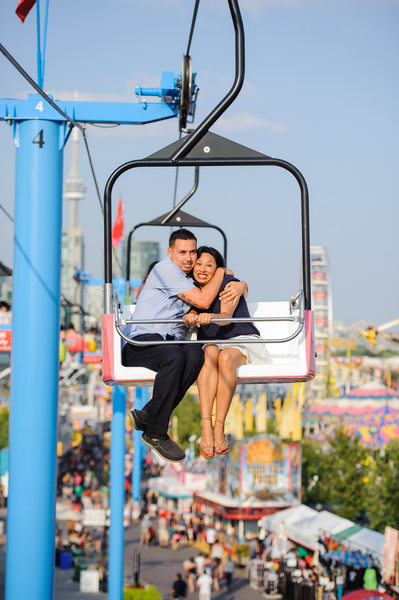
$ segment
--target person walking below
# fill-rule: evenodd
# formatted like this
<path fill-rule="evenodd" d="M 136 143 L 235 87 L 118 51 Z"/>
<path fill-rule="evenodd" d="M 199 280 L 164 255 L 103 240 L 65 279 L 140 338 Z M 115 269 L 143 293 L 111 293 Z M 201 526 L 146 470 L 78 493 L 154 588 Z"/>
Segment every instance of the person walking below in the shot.
<path fill-rule="evenodd" d="M 181 573 L 177 573 L 176 576 L 176 580 L 173 582 L 171 591 L 170 596 L 171 599 L 175 599 L 182 600 L 185 598 L 187 591 L 187 586 L 186 582 L 182 579 Z"/>
<path fill-rule="evenodd" d="M 224 567 L 224 571 L 226 579 L 226 585 L 228 590 L 231 590 L 233 578 L 234 568 L 234 563 L 230 554 L 229 554 L 226 559 Z"/>
<path fill-rule="evenodd" d="M 197 588 L 199 591 L 199 600 L 211 600 L 212 579 L 207 568 L 202 575 L 197 579 Z"/>

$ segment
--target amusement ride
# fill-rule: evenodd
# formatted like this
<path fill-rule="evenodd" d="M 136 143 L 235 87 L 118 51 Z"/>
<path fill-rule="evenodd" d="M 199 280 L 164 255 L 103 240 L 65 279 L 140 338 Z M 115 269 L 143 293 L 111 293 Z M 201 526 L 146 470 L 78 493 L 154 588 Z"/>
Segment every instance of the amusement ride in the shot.
<path fill-rule="evenodd" d="M 83 123 L 141 124 L 178 117 L 180 134 L 188 134 L 144 159 L 130 159 L 112 172 L 106 184 L 103 198 L 104 224 L 104 314 L 102 320 L 103 381 L 114 386 L 112 423 L 108 597 L 112 600 L 122 598 L 123 574 L 123 545 L 125 386 L 137 386 L 136 399 L 144 401 L 156 374 L 144 368 L 121 365 L 121 343 L 141 344 L 124 336 L 123 328 L 134 319 L 134 306 L 115 293 L 112 269 L 112 203 L 114 186 L 122 174 L 135 169 L 160 169 L 194 168 L 195 178 L 193 189 L 174 210 L 145 224 L 168 226 L 201 226 L 218 228 L 180 211 L 183 205 L 196 190 L 199 168 L 278 167 L 292 175 L 299 186 L 301 215 L 302 285 L 287 301 L 250 303 L 251 318 L 260 328 L 261 338 L 252 342 L 266 344 L 270 358 L 267 364 L 240 366 L 238 375 L 240 383 L 305 382 L 315 375 L 315 354 L 311 300 L 309 211 L 308 189 L 304 177 L 294 165 L 281 159 L 271 157 L 215 134 L 210 129 L 236 98 L 243 86 L 245 67 L 244 32 L 238 0 L 227 0 L 235 35 L 235 77 L 230 91 L 193 131 L 186 128 L 194 117 L 198 89 L 191 65 L 190 50 L 199 4 L 196 0 L 194 8 L 187 49 L 183 57 L 181 73 L 163 72 L 160 89 L 136 88 L 140 103 L 57 102 L 43 91 L 44 59 L 38 61 L 38 84 L 33 80 L 1 44 L 0 50 L 36 91 L 25 100 L 0 100 L 0 118 L 12 126 L 13 135 L 17 140 L 13 312 L 12 365 L 12 397 L 10 427 L 10 487 L 9 492 L 6 579 L 6 600 L 28 597 L 47 599 L 53 598 L 54 564 L 55 503 L 60 296 L 62 177 L 62 153 L 73 127 L 81 129 L 88 150 Z M 24 567 L 24 577 L 19 577 L 21 553 L 27 539 L 35 539 L 35 553 Z M 33 402 L 26 402 L 39 379 L 41 383 L 40 396 Z M 30 501 L 27 507 L 25 494 L 28 485 Z M 158 97 L 160 102 L 148 102 L 150 96 Z M 40 226 L 41 222 L 47 224 L 45 235 Z M 34 362 L 26 359 L 34 354 L 38 357 Z M 187 339 L 181 343 L 203 343 Z M 125 280 L 129 287 L 129 270 Z M 224 237 L 225 255 L 228 244 Z"/>

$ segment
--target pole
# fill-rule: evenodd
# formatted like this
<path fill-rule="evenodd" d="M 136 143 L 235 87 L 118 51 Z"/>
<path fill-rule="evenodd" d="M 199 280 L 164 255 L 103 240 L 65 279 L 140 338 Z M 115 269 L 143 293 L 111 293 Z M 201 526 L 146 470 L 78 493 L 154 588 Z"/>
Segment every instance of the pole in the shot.
<path fill-rule="evenodd" d="M 53 597 L 55 529 L 56 456 L 59 348 L 61 234 L 62 204 L 62 142 L 60 138 L 60 122 L 39 120 L 23 120 L 16 128 L 15 139 L 17 147 L 16 154 L 15 226 L 14 237 L 12 365 L 9 444 L 10 460 L 10 479 L 7 526 L 6 600 L 18 598 L 38 598 L 48 600 Z M 23 576 L 21 576 L 21 553 L 28 539 L 34 544 L 28 560 L 23 561 Z"/>
<path fill-rule="evenodd" d="M 133 445 L 134 451 L 133 462 L 132 485 L 132 501 L 140 502 L 141 494 L 141 471 L 143 452 L 142 453 L 143 443 L 141 439 L 141 432 L 134 429 L 133 440 Z M 140 409 L 149 401 L 149 387 L 136 387 L 136 393 L 135 408 Z"/>
<path fill-rule="evenodd" d="M 109 535 L 109 576 L 108 580 L 109 600 L 122 600 L 123 588 L 124 529 L 123 528 L 123 514 L 125 494 L 124 487 L 125 433 L 125 417 L 126 389 L 119 387 L 115 387 L 113 391 L 113 410 L 111 430 L 110 480 L 110 505 L 111 515 Z"/>

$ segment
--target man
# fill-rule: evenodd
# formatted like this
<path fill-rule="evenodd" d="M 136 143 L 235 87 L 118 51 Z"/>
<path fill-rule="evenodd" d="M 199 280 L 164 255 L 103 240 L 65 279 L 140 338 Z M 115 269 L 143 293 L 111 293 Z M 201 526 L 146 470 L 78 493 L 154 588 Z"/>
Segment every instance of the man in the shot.
<path fill-rule="evenodd" d="M 138 299 L 133 320 L 150 319 L 184 319 L 184 323 L 136 323 L 127 326 L 124 333 L 127 337 L 141 341 L 183 340 L 186 329 L 185 323 L 189 326 L 195 325 L 195 314 L 186 315 L 193 306 L 201 310 L 208 308 L 218 293 L 226 270 L 222 268 L 218 268 L 212 280 L 202 288 L 196 287 L 189 276 L 193 268 L 197 253 L 196 239 L 193 233 L 185 229 L 181 229 L 172 233 L 169 240 L 168 257 L 156 264 L 150 272 Z M 143 366 L 157 372 L 154 384 L 152 398 L 142 410 L 133 410 L 130 414 L 134 428 L 143 431 L 142 441 L 168 461 L 179 462 L 185 458 L 184 452 L 167 434 L 170 416 L 198 375 L 204 362 L 203 352 L 200 344 L 162 344 L 137 346 L 127 343 L 123 350 L 123 364 L 127 366 Z M 230 299 L 238 295 L 233 293 Z"/>
<path fill-rule="evenodd" d="M 212 579 L 207 568 L 202 575 L 197 579 L 197 588 L 199 591 L 199 600 L 211 600 Z"/>
<path fill-rule="evenodd" d="M 175 599 L 183 600 L 183 598 L 185 598 L 187 590 L 187 586 L 186 582 L 182 579 L 181 573 L 177 573 L 176 578 L 172 586 L 172 588 L 170 596 L 172 599 L 177 598 Z"/>
<path fill-rule="evenodd" d="M 226 576 L 226 585 L 228 590 L 230 590 L 232 586 L 233 575 L 234 571 L 234 563 L 230 554 L 228 554 L 225 563 L 224 568 L 224 572 Z"/>

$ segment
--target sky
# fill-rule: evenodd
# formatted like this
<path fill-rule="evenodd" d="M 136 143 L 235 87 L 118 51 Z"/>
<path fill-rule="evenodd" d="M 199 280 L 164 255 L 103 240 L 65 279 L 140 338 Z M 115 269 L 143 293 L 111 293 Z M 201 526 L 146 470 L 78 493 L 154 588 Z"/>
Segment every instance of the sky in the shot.
<path fill-rule="evenodd" d="M 328 252 L 334 319 L 349 325 L 365 318 L 376 326 L 399 316 L 398 169 L 399 147 L 399 0 L 240 0 L 246 43 L 246 77 L 241 93 L 211 131 L 270 156 L 291 162 L 303 173 L 309 187 L 311 245 L 324 246 Z M 135 87 L 158 87 L 162 71 L 180 72 L 182 56 L 187 46 L 194 0 L 68 0 L 50 0 L 44 87 L 55 99 L 136 102 Z M 292 176 L 279 168 L 201 168 L 199 189 L 183 210 L 223 229 L 229 238 L 228 261 L 236 276 L 248 282 L 250 300 L 286 300 L 300 288 L 300 192 Z M 199 88 L 195 125 L 199 124 L 229 90 L 234 78 L 234 34 L 227 0 L 201 0 L 190 53 Z M 101 193 L 112 170 L 128 160 L 143 158 L 178 139 L 178 121 L 174 119 L 153 124 L 101 128 L 89 125 L 86 133 Z M 115 216 L 119 194 L 123 198 L 125 233 L 135 224 L 153 219 L 173 207 L 175 169 L 147 170 L 143 173 L 128 173 L 120 178 L 115 188 L 113 211 Z M 78 170 L 88 189 L 80 205 L 80 221 L 86 238 L 86 271 L 97 277 L 103 277 L 102 217 L 86 153 L 81 143 Z M 36 80 L 36 14 L 33 8 L 23 25 L 14 13 L 18 0 L 6 0 L 0 4 L 0 42 Z M 15 152 L 11 127 L 0 122 L 0 204 L 14 216 Z M 32 91 L 18 72 L 0 55 L 0 98 L 24 98 Z M 0 211 L 0 261 L 11 267 L 13 251 L 13 223 Z M 194 174 L 190 169 L 179 169 L 177 201 L 191 188 Z M 160 240 L 164 254 L 169 230 L 142 228 L 137 238 Z M 218 232 L 198 230 L 199 243 L 223 247 Z M 68 143 L 64 152 L 64 178 L 70 173 L 71 149 Z M 68 207 L 65 203 L 63 229 L 68 228 Z"/>

